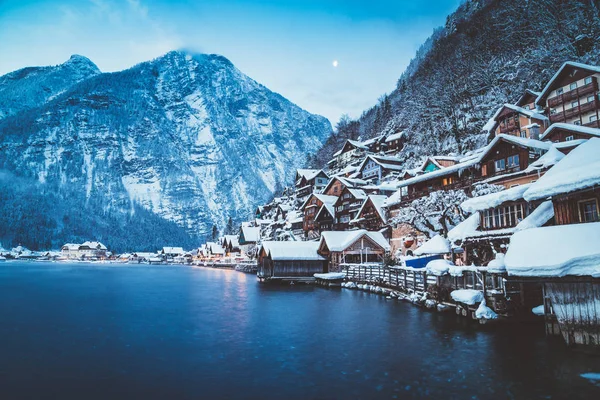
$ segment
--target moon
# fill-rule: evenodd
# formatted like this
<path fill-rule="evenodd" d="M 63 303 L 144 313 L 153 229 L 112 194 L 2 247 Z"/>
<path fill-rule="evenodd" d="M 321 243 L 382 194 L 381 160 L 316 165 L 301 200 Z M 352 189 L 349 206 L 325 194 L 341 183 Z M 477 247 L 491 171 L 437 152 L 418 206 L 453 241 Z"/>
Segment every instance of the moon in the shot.
<path fill-rule="evenodd" d="M 337 60 L 334 60 L 332 63 L 333 67 L 338 67 L 339 64 Z"/>

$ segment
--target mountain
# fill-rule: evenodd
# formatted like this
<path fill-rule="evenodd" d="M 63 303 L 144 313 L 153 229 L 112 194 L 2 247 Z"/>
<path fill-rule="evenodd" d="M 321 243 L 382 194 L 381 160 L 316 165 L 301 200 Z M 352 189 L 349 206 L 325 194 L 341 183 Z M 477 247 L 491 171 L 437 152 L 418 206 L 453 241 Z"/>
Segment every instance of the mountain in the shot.
<path fill-rule="evenodd" d="M 356 120 L 342 119 L 336 131 L 319 151 L 311 157 L 311 166 L 324 165 L 339 148 L 345 139 L 370 138 L 386 132 L 404 130 L 408 141 L 403 156 L 408 168 L 416 165 L 428 154 L 464 153 L 486 143 L 489 133 L 483 129 L 498 107 L 507 102 L 515 102 L 527 88 L 538 92 L 543 85 L 566 60 L 600 65 L 600 16 L 598 0 L 466 0 L 424 44 L 399 79 L 396 88 Z"/>
<path fill-rule="evenodd" d="M 247 218 L 256 205 L 266 202 L 278 191 L 292 182 L 296 168 L 304 166 L 306 155 L 319 149 L 332 131 L 327 119 L 307 112 L 243 74 L 223 56 L 170 52 L 164 56 L 116 73 L 90 73 L 90 65 L 83 62 L 74 70 L 61 69 L 68 77 L 56 78 L 57 72 L 41 69 L 35 78 L 45 82 L 57 82 L 51 88 L 56 94 L 36 99 L 38 105 L 18 110 L 11 109 L 0 123 L 0 168 L 63 198 L 75 198 L 73 206 L 100 221 L 105 217 L 136 224 L 135 214 L 143 210 L 181 228 L 192 240 L 208 236 L 214 223 L 222 229 L 230 216 L 235 222 Z M 19 87 L 27 87 L 28 74 L 0 78 L 3 83 L 0 93 L 16 93 Z M 106 234 L 104 240 L 113 248 L 121 246 L 124 239 Z M 69 234 L 59 222 L 56 241 L 68 240 Z M 147 230 L 147 234 L 162 236 L 162 231 L 153 220 L 154 231 Z M 102 240 L 90 227 L 88 237 Z M 58 81 L 69 87 L 61 91 Z M 162 237 L 164 243 L 170 242 L 168 237 Z M 73 86 L 66 83 L 79 80 Z M 141 236 L 139 245 L 145 247 Z M 3 98 L 0 104 L 9 103 Z"/>

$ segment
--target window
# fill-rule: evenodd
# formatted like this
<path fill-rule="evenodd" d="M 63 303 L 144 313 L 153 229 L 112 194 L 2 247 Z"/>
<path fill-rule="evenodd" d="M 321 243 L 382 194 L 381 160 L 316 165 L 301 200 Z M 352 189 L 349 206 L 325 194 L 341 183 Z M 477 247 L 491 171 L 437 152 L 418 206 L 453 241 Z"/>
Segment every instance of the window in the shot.
<path fill-rule="evenodd" d="M 550 111 L 551 114 L 556 114 L 557 112 L 558 111 L 554 108 L 551 108 Z"/>
<path fill-rule="evenodd" d="M 513 155 L 508 157 L 507 162 L 507 166 L 510 170 L 510 168 L 515 168 L 519 166 L 519 155 L 517 154 L 518 155 Z"/>
<path fill-rule="evenodd" d="M 556 90 L 556 94 L 559 95 L 563 94 L 563 88 L 560 88 Z"/>
<path fill-rule="evenodd" d="M 481 168 L 482 176 L 487 176 L 487 165 L 482 165 L 482 170 Z"/>
<path fill-rule="evenodd" d="M 520 137 L 524 138 L 528 137 L 527 136 L 526 130 L 522 130 L 520 133 Z"/>
<path fill-rule="evenodd" d="M 570 84 L 570 90 L 574 90 L 577 89 L 577 82 L 574 82 Z"/>
<path fill-rule="evenodd" d="M 589 117 L 589 122 L 592 122 L 597 121 L 598 117 L 595 115 L 593 115 Z"/>
<path fill-rule="evenodd" d="M 574 136 L 570 135 L 572 136 L 567 136 L 565 139 L 565 141 L 570 141 L 574 140 Z"/>
<path fill-rule="evenodd" d="M 588 95 L 587 100 L 588 104 L 590 102 L 594 102 L 595 98 L 592 94 L 591 96 L 589 96 Z"/>
<path fill-rule="evenodd" d="M 579 202 L 580 222 L 594 222 L 599 221 L 598 203 L 596 199 L 591 199 L 589 200 L 584 200 Z"/>
<path fill-rule="evenodd" d="M 571 107 L 574 108 L 578 107 L 579 103 L 578 101 L 574 101 L 571 103 Z"/>
<path fill-rule="evenodd" d="M 591 77 L 587 77 L 584 79 L 584 83 L 585 85 L 593 83 L 592 82 L 592 77 L 590 76 Z"/>
<path fill-rule="evenodd" d="M 334 188 L 334 193 L 338 194 L 336 193 L 338 193 L 338 188 L 336 185 Z"/>
<path fill-rule="evenodd" d="M 577 125 L 581 125 L 581 121 L 580 120 L 576 120 L 572 122 L 574 123 L 572 124 Z"/>
<path fill-rule="evenodd" d="M 340 217 L 340 223 L 348 223 L 350 220 L 350 216 L 348 215 L 344 215 Z"/>
<path fill-rule="evenodd" d="M 526 109 L 527 110 L 531 109 L 530 108 L 530 107 L 527 103 L 525 106 L 524 104 L 522 108 Z"/>
<path fill-rule="evenodd" d="M 495 167 L 496 171 L 500 171 L 504 170 L 506 165 L 505 160 L 506 159 L 495 160 Z"/>

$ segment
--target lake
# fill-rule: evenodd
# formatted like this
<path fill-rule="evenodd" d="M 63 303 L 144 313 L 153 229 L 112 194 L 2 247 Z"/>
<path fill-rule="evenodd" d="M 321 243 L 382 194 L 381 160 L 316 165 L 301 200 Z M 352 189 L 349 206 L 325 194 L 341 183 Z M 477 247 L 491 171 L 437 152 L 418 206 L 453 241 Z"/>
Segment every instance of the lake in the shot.
<path fill-rule="evenodd" d="M 420 398 L 467 399 L 600 398 L 599 381 L 585 380 L 580 374 L 600 371 L 600 357 L 568 350 L 559 338 L 546 338 L 540 325 L 481 326 L 450 313 L 436 313 L 365 292 L 307 286 L 278 287 L 259 284 L 254 276 L 234 271 L 172 266 L 125 266 L 105 264 L 77 264 L 9 261 L 0 264 L 0 391 L 2 399 L 34 398 L 73 399 L 108 398 L 113 399 L 204 398 L 311 399 Z"/>

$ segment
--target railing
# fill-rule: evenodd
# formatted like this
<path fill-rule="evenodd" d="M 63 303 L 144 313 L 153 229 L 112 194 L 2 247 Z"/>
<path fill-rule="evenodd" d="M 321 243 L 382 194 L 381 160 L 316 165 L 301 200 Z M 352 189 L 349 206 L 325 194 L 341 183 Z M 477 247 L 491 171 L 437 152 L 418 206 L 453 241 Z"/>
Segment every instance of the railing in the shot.
<path fill-rule="evenodd" d="M 583 124 L 585 127 L 600 128 L 600 122 L 599 120 L 595 120 L 597 121 L 594 121 Z"/>
<path fill-rule="evenodd" d="M 511 132 L 516 130 L 520 130 L 520 124 L 518 123 L 514 123 L 514 122 L 506 125 L 501 123 L 499 126 L 500 133 L 506 133 Z"/>
<path fill-rule="evenodd" d="M 550 121 L 553 123 L 560 122 L 579 116 L 584 113 L 594 110 L 598 109 L 599 103 L 596 99 L 594 101 L 582 104 L 567 110 L 557 113 L 550 115 Z"/>
<path fill-rule="evenodd" d="M 548 107 L 554 107 L 569 101 L 575 100 L 582 96 L 592 93 L 596 92 L 598 89 L 598 84 L 596 78 L 592 76 L 592 82 L 588 84 L 554 97 L 549 99 L 548 100 Z"/>
<path fill-rule="evenodd" d="M 481 180 L 480 178 L 473 179 L 461 180 L 458 182 L 446 185 L 435 186 L 429 189 L 420 190 L 408 193 L 409 194 L 401 196 L 401 203 L 403 203 L 424 197 L 435 191 L 446 190 L 470 189 L 473 184 Z"/>

